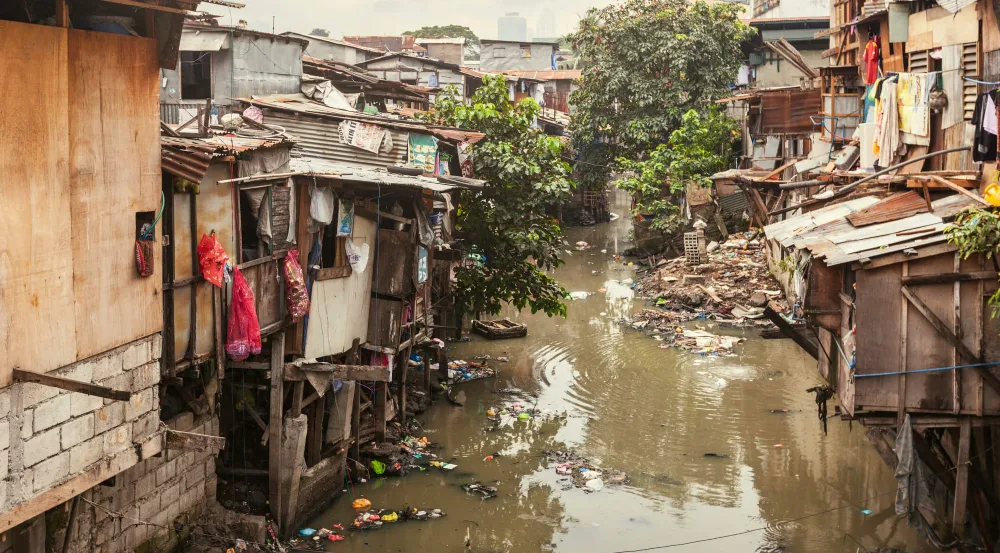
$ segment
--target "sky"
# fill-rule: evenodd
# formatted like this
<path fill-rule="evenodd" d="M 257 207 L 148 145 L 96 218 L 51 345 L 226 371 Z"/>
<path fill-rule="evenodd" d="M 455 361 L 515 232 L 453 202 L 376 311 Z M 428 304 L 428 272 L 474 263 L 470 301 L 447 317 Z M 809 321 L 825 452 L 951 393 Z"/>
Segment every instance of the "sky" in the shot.
<path fill-rule="evenodd" d="M 251 29 L 271 32 L 273 23 L 275 32 L 293 31 L 307 33 L 317 27 L 327 29 L 335 39 L 347 35 L 396 35 L 425 26 L 455 24 L 468 26 L 481 38 L 497 38 L 497 19 L 508 12 L 517 12 L 527 20 L 529 38 L 538 38 L 535 28 L 554 29 L 559 36 L 570 32 L 580 17 L 591 7 L 610 4 L 613 0 L 236 0 L 246 4 L 245 9 L 231 9 L 234 24 L 242 19 L 248 22 Z M 230 24 L 230 8 L 203 3 L 200 9 L 222 17 L 222 24 Z"/>

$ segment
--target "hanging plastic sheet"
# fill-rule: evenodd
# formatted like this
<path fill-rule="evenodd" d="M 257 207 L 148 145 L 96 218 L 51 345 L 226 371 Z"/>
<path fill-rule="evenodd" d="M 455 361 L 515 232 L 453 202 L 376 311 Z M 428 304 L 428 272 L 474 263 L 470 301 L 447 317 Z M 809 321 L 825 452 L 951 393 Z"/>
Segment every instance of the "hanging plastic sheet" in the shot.
<path fill-rule="evenodd" d="M 936 508 L 933 500 L 928 478 L 931 473 L 917 455 L 914 446 L 913 430 L 909 413 L 907 414 L 897 435 L 895 452 L 898 460 L 895 475 L 897 482 L 897 490 L 895 500 L 895 511 L 898 516 L 907 516 L 915 514 L 919 517 L 918 508 L 931 512 L 936 512 Z"/>
<path fill-rule="evenodd" d="M 337 237 L 348 237 L 353 234 L 354 218 L 354 200 L 340 200 L 339 204 L 337 230 Z"/>

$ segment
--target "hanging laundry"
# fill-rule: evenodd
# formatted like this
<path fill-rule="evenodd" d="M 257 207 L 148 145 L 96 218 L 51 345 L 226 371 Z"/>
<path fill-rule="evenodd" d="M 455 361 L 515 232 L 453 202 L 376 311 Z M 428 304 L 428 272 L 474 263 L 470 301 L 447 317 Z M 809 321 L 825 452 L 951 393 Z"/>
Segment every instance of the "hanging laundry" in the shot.
<path fill-rule="evenodd" d="M 930 134 L 930 89 L 931 77 L 936 78 L 936 73 L 927 74 L 899 73 L 896 87 L 897 107 L 899 118 L 899 131 L 913 136 L 903 136 L 902 141 L 908 144 L 928 145 Z"/>
<path fill-rule="evenodd" d="M 897 83 L 891 79 L 887 79 L 881 85 L 881 95 L 876 107 L 876 131 L 874 147 L 874 151 L 878 156 L 878 165 L 883 168 L 890 166 L 900 145 L 900 118 L 897 100 Z"/>
<path fill-rule="evenodd" d="M 878 80 L 881 55 L 880 37 L 877 35 L 870 35 L 864 51 L 863 59 L 865 63 L 865 81 L 866 85 L 872 85 Z"/>
<path fill-rule="evenodd" d="M 991 162 L 997 160 L 997 146 L 998 138 L 996 130 L 997 126 L 997 118 L 996 99 L 997 91 L 993 90 L 978 97 L 973 115 L 973 121 L 975 128 L 972 151 L 974 162 Z M 991 126 L 993 131 L 988 130 L 986 126 Z"/>

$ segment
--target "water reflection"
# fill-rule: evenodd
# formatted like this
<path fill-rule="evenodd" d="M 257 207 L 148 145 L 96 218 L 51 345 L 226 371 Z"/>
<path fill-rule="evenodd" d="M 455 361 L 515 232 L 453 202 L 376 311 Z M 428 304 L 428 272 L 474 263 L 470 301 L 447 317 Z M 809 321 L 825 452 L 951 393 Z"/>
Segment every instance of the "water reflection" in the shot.
<path fill-rule="evenodd" d="M 566 320 L 513 312 L 503 314 L 530 325 L 526 339 L 495 342 L 478 340 L 454 346 L 452 359 L 509 355 L 496 381 L 465 383 L 467 402 L 463 408 L 440 403 L 421 418 L 429 436 L 459 468 L 452 473 L 426 472 L 357 488 L 378 507 L 397 508 L 407 505 L 443 508 L 449 517 L 425 523 L 408 523 L 367 533 L 367 546 L 360 535 L 328 547 L 332 551 L 462 551 L 467 530 L 476 551 L 542 551 L 602 553 L 695 541 L 676 550 L 694 552 L 739 551 L 826 553 L 854 553 L 859 547 L 848 534 L 869 548 L 890 546 L 919 553 L 932 549 L 891 513 L 895 479 L 868 444 L 862 428 L 831 420 L 825 437 L 812 397 L 803 390 L 818 384 L 814 361 L 787 340 L 764 341 L 750 332 L 722 330 L 705 324 L 705 330 L 745 336 L 734 357 L 709 357 L 660 347 L 658 342 L 615 322 L 637 309 L 630 284 L 635 270 L 615 262 L 612 256 L 629 231 L 625 217 L 612 224 L 590 229 L 571 229 L 568 242 L 587 241 L 592 248 L 574 252 L 555 275 L 568 290 L 594 293 L 571 303 Z M 590 494 L 572 486 L 545 464 L 541 450 L 571 448 L 602 466 L 628 471 L 631 484 Z M 490 432 L 485 410 L 514 399 L 494 392 L 512 387 L 526 392 L 518 401 L 552 412 L 567 412 L 566 419 L 541 423 L 516 421 Z M 318 528 L 351 520 L 350 498 L 341 501 L 312 524 Z M 497 484 L 499 497 L 485 501 L 465 494 L 458 486 L 475 481 Z M 843 506 L 848 507 L 788 524 L 777 523 Z M 698 540 L 761 529 L 715 542 Z M 626 205 L 620 196 L 614 211 L 625 215 Z M 495 452 L 502 455 L 491 463 L 482 460 Z"/>

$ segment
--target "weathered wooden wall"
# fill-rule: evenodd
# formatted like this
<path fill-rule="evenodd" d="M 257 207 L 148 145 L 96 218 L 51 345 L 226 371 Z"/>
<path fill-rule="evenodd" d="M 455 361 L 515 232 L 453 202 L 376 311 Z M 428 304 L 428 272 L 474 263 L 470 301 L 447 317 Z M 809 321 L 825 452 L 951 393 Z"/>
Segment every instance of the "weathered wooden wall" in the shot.
<path fill-rule="evenodd" d="M 956 350 L 902 293 L 903 277 L 945 273 L 982 271 L 982 259 L 974 258 L 958 262 L 953 252 L 933 256 L 857 272 L 856 320 L 857 324 L 857 362 L 856 375 L 925 369 L 969 364 L 977 362 L 959 355 Z M 908 412 L 982 414 L 1000 414 L 1000 395 L 982 383 L 982 378 L 970 369 L 958 370 L 867 378 L 856 378 L 853 398 L 841 397 L 854 406 L 848 410 L 896 411 L 902 404 Z M 970 280 L 957 283 L 909 284 L 912 294 L 925 304 L 944 325 L 958 336 L 970 351 L 986 359 L 999 359 L 1000 355 L 994 340 L 984 338 L 1000 333 L 1000 327 L 983 308 L 986 297 L 997 288 L 994 281 Z"/>
<path fill-rule="evenodd" d="M 356 214 L 354 222 L 353 243 L 357 246 L 367 243 L 369 247 L 369 262 L 365 272 L 353 271 L 349 277 L 313 282 L 311 308 L 307 330 L 305 357 L 310 358 L 339 354 L 349 350 L 355 338 L 364 343 L 368 338 L 368 325 L 372 286 L 374 275 L 377 225 L 375 221 Z"/>
<path fill-rule="evenodd" d="M 9 384 L 13 367 L 45 372 L 154 333 L 162 328 L 160 252 L 154 247 L 156 273 L 147 279 L 138 277 L 135 266 L 136 212 L 155 212 L 160 204 L 158 73 L 155 40 L 0 21 L 0 134 L 7 138 L 0 152 L 0 288 L 0 387 Z"/>

